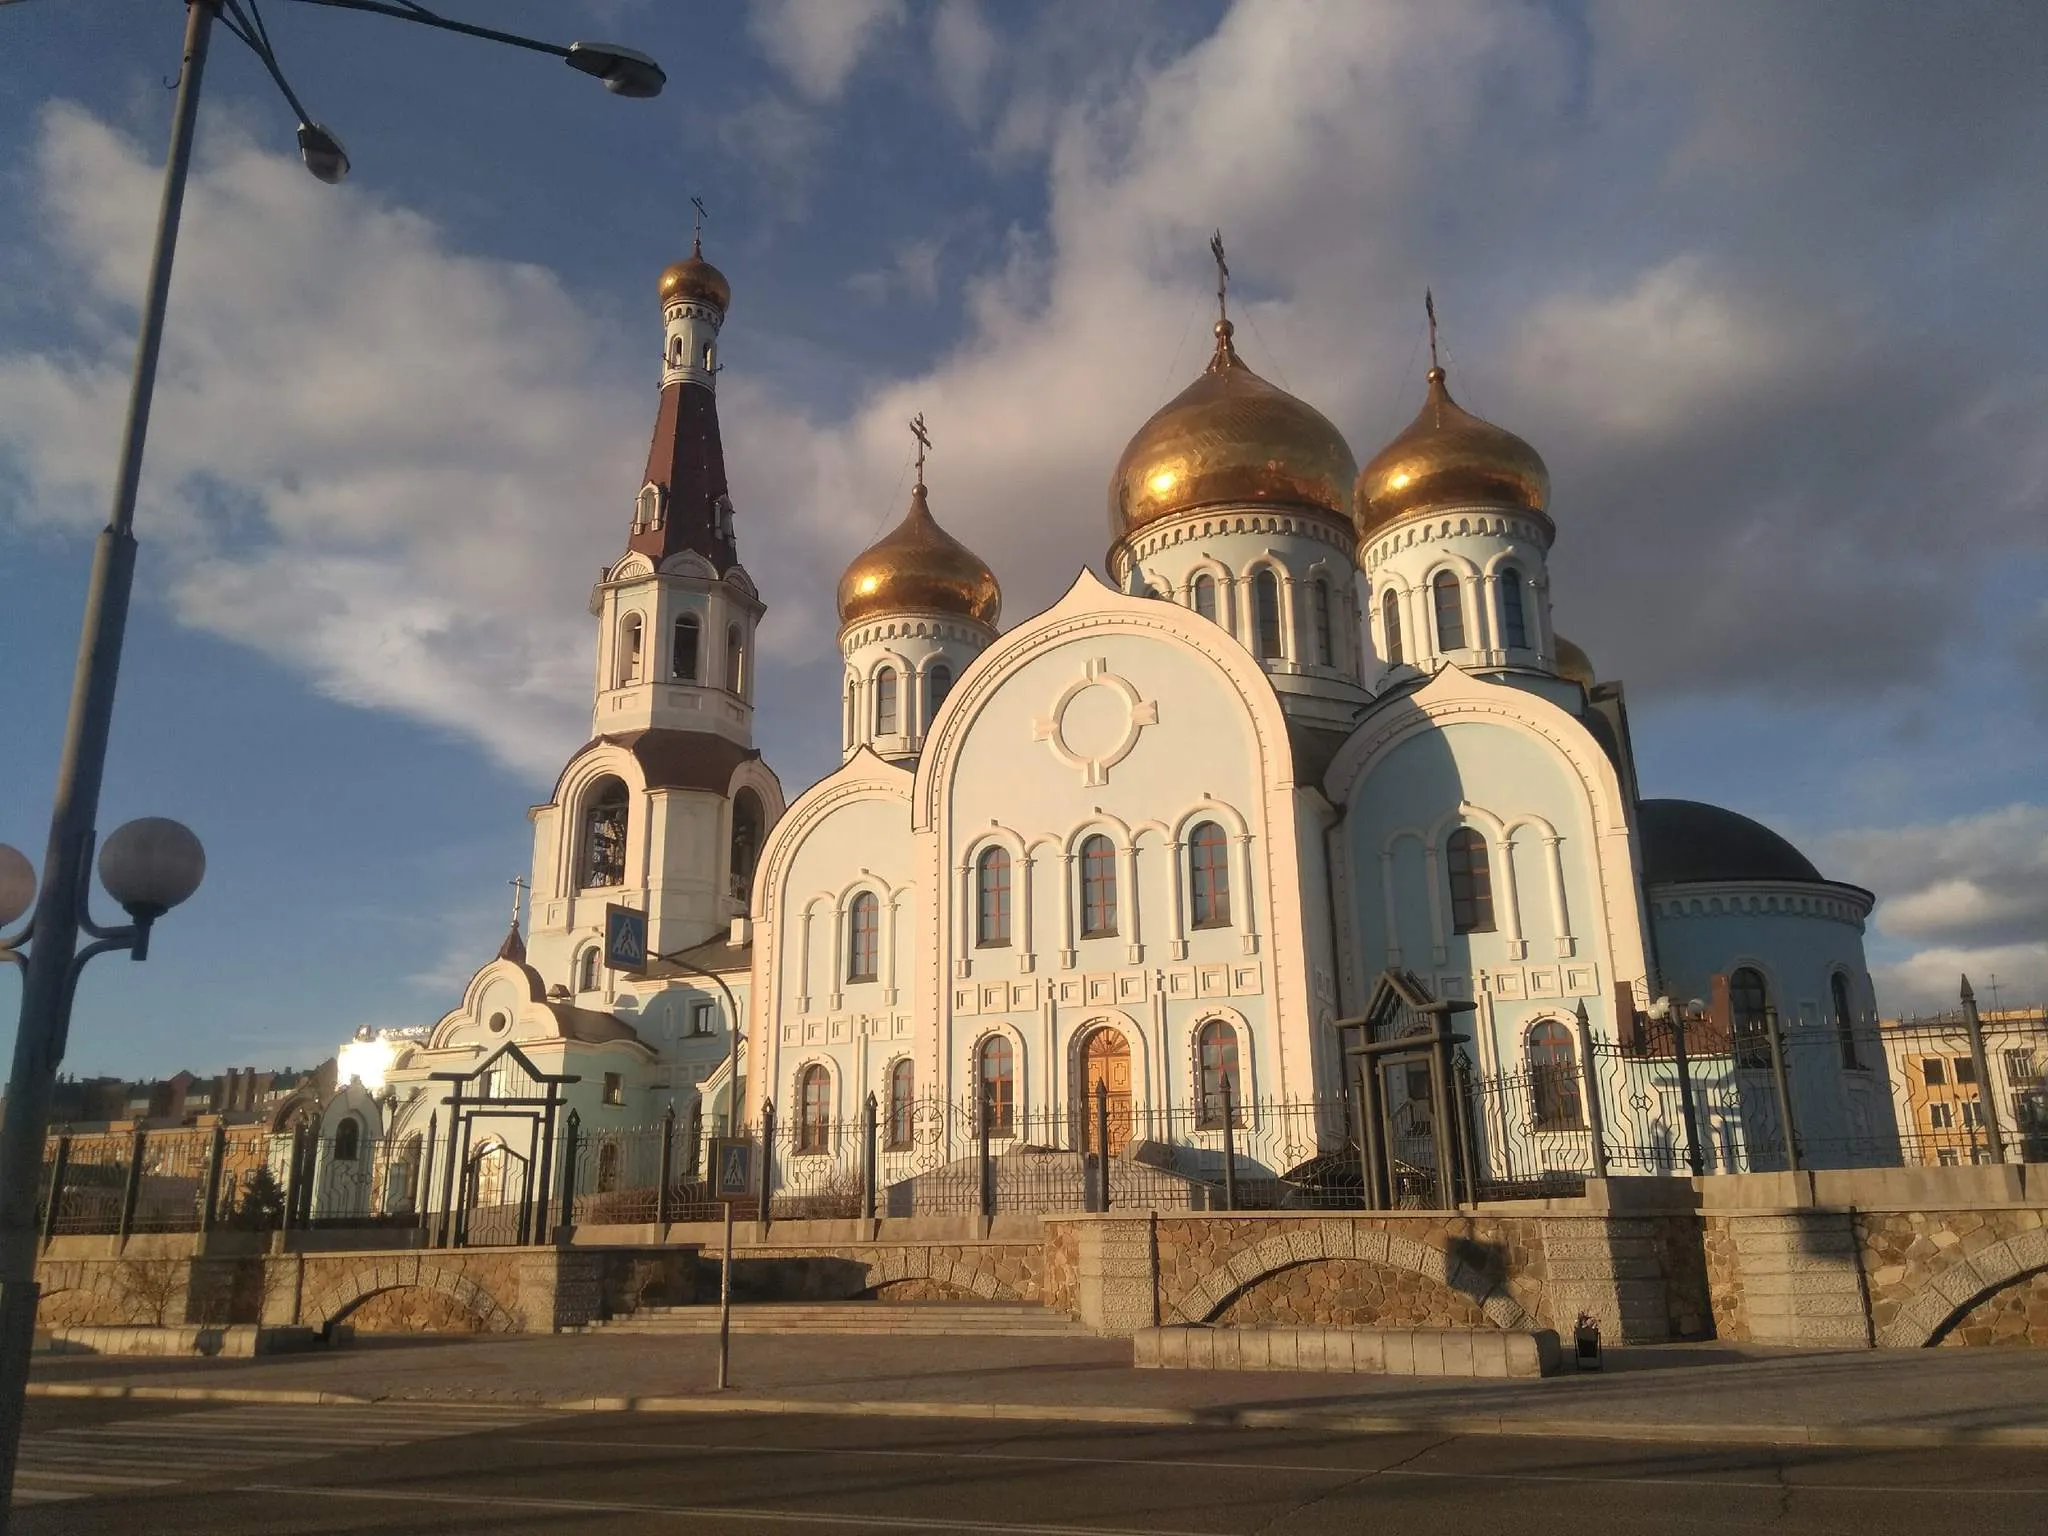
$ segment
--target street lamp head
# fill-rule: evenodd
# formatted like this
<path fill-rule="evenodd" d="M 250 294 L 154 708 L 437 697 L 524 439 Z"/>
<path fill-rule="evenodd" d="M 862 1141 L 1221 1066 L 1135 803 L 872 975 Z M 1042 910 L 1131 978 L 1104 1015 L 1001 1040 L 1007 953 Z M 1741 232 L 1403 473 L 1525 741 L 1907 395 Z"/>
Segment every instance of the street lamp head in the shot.
<path fill-rule="evenodd" d="M 147 924 L 190 897 L 199 887 L 205 871 L 205 856 L 198 838 L 181 823 L 165 818 L 149 817 L 127 822 L 108 837 L 99 856 L 99 876 L 108 893 L 139 923 Z"/>
<path fill-rule="evenodd" d="M 570 66 L 600 79 L 608 90 L 625 97 L 643 99 L 658 96 L 666 83 L 666 75 L 657 62 L 644 53 L 618 45 L 579 43 L 571 45 L 564 59 Z"/>
<path fill-rule="evenodd" d="M 18 849 L 0 843 L 0 928 L 4 928 L 25 914 L 33 904 L 37 887 L 36 873 L 29 860 Z"/>
<path fill-rule="evenodd" d="M 303 121 L 298 127 L 297 135 L 302 157 L 307 169 L 315 178 L 328 185 L 337 185 L 345 178 L 350 168 L 348 156 L 338 139 L 325 126 Z"/>

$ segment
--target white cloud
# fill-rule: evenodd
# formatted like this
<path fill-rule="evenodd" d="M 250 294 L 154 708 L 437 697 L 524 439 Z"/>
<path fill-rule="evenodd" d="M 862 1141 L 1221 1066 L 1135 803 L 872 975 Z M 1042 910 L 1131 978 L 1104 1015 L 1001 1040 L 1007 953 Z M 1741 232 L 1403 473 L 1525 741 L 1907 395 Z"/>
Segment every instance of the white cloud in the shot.
<path fill-rule="evenodd" d="M 216 147 L 190 183 L 138 521 L 141 538 L 170 547 L 174 607 L 183 620 L 301 667 L 331 696 L 400 712 L 479 739 L 502 761 L 532 773 L 550 772 L 578 737 L 587 700 L 586 585 L 621 522 L 650 403 L 605 378 L 594 363 L 593 322 L 541 269 L 454 254 L 430 222 L 354 191 L 321 188 L 290 162 L 216 129 Z M 99 349 L 72 355 L 0 354 L 0 440 L 26 481 L 11 515 L 88 527 L 102 516 L 132 342 L 111 322 Z M 59 104 L 45 111 L 37 177 L 50 244 L 82 277 L 85 303 L 112 322 L 136 302 L 158 173 L 138 146 L 77 109 Z"/>
<path fill-rule="evenodd" d="M 2048 805 L 2015 804 L 1997 810 L 1924 825 L 1839 832 L 1824 839 L 1830 868 L 1880 894 L 1874 920 L 1886 935 L 1919 944 L 1983 948 L 2048 939 Z"/>
<path fill-rule="evenodd" d="M 805 96 L 817 102 L 837 98 L 865 53 L 884 29 L 902 21 L 905 11 L 902 0 L 753 0 L 749 28 L 767 56 Z"/>
<path fill-rule="evenodd" d="M 987 119 L 991 110 L 986 93 L 999 45 L 977 0 L 945 0 L 933 14 L 931 36 L 933 60 L 942 92 L 960 119 L 970 127 L 977 127 Z"/>

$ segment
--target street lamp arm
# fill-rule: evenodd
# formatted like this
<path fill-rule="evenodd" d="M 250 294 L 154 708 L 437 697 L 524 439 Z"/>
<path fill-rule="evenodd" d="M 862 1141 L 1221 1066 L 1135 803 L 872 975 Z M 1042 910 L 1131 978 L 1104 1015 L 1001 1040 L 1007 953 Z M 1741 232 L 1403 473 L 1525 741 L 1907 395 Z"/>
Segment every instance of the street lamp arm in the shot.
<path fill-rule="evenodd" d="M 420 6 L 392 3 L 381 0 L 295 0 L 296 3 L 367 12 L 414 22 L 425 26 L 566 58 L 570 52 L 569 47 L 439 16 Z"/>
<path fill-rule="evenodd" d="M 743 1022 L 735 995 L 721 975 L 682 958 L 683 951 L 670 954 L 657 954 L 655 958 L 713 982 L 723 994 L 729 1011 L 731 1038 L 727 1091 L 729 1108 L 727 1118 L 729 1131 L 739 1124 L 739 1060 L 742 1046 Z"/>

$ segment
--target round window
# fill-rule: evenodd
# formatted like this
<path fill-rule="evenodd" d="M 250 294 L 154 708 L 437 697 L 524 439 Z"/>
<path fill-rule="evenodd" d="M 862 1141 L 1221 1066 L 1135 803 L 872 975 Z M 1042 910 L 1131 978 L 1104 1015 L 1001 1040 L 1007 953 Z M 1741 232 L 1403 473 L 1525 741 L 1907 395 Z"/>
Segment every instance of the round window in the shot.
<path fill-rule="evenodd" d="M 488 1021 L 488 1028 L 491 1033 L 495 1034 L 504 1032 L 508 1026 L 509 1022 L 508 1016 L 502 1012 L 492 1014 Z"/>

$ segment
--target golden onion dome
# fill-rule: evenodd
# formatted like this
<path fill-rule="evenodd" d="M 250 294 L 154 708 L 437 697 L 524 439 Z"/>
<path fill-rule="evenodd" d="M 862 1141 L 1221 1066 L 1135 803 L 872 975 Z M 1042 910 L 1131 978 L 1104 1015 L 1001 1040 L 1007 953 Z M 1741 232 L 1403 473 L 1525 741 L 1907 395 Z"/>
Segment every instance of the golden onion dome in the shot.
<path fill-rule="evenodd" d="M 1556 675 L 1562 679 L 1579 683 L 1583 688 L 1592 689 L 1597 679 L 1594 666 L 1588 654 L 1578 645 L 1560 635 L 1556 635 L 1553 667 Z"/>
<path fill-rule="evenodd" d="M 1441 367 L 1429 370 L 1427 398 L 1416 419 L 1368 462 L 1358 478 L 1354 506 L 1361 539 L 1407 512 L 1420 507 L 1470 503 L 1504 504 L 1539 514 L 1546 512 L 1549 494 L 1548 470 L 1534 448 L 1522 439 L 1465 411 L 1450 397 Z"/>
<path fill-rule="evenodd" d="M 692 255 L 665 268 L 659 280 L 660 302 L 665 306 L 673 299 L 694 300 L 709 303 L 723 312 L 729 309 L 731 293 L 729 282 L 717 268 L 703 258 L 700 239 L 693 241 Z"/>
<path fill-rule="evenodd" d="M 1001 595 L 996 579 L 985 561 L 938 525 L 929 509 L 926 486 L 919 480 L 904 520 L 856 557 L 840 579 L 837 596 L 842 628 L 879 614 L 932 613 L 968 618 L 993 628 L 999 619 Z"/>
<path fill-rule="evenodd" d="M 1302 507 L 1346 516 L 1357 462 L 1339 430 L 1313 407 L 1259 377 L 1239 359 L 1232 344 L 1233 326 L 1226 318 L 1216 323 L 1217 350 L 1203 375 L 1150 418 L 1128 444 L 1111 480 L 1109 506 L 1112 536 L 1125 537 L 1147 525 L 1198 507 L 1227 504 Z"/>

